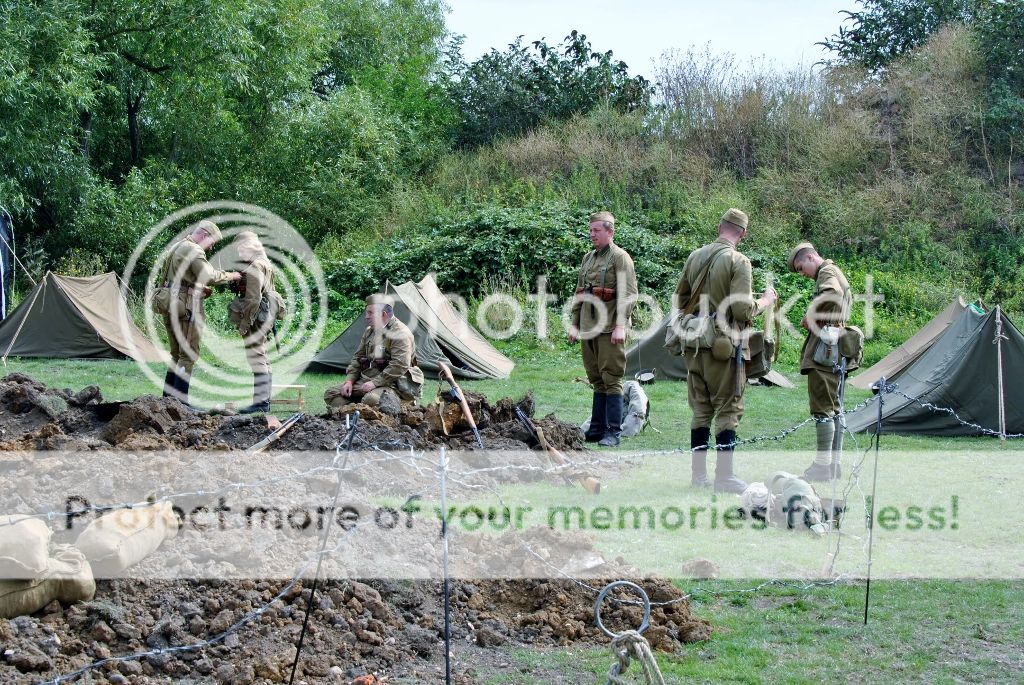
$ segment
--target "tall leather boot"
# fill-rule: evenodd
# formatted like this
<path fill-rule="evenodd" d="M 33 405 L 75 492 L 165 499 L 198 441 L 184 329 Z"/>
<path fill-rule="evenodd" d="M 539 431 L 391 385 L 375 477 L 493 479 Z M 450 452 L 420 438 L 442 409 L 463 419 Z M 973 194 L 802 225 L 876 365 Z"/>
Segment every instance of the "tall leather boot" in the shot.
<path fill-rule="evenodd" d="M 736 440 L 736 432 L 732 430 L 723 430 L 716 435 L 716 449 L 717 455 L 714 485 L 715 493 L 723 492 L 741 494 L 746 489 L 747 484 L 733 474 L 733 463 L 734 449 L 733 444 Z"/>
<path fill-rule="evenodd" d="M 165 376 L 162 397 L 171 397 L 176 396 L 178 379 L 177 375 L 172 369 L 167 369 Z"/>
<path fill-rule="evenodd" d="M 809 482 L 825 482 L 832 479 L 832 449 L 835 436 L 835 426 L 831 417 L 823 420 L 819 417 L 815 424 L 816 428 L 816 453 L 814 461 L 804 472 L 803 479 Z"/>
<path fill-rule="evenodd" d="M 691 454 L 691 487 L 711 487 L 712 483 L 707 476 L 706 458 L 708 443 L 710 436 L 710 428 L 704 427 L 690 430 Z"/>
<path fill-rule="evenodd" d="M 598 445 L 606 447 L 619 446 L 624 404 L 624 399 L 622 394 L 609 394 L 605 396 L 606 420 L 606 430 L 604 436 L 599 440 Z"/>
<path fill-rule="evenodd" d="M 260 412 L 269 412 L 270 408 L 270 402 L 272 391 L 272 374 L 254 374 L 254 383 L 253 404 L 239 409 L 239 414 L 248 414 Z"/>
<path fill-rule="evenodd" d="M 186 377 L 176 374 L 177 381 L 175 385 L 176 394 L 174 395 L 183 405 L 190 406 L 189 401 L 190 377 Z"/>
<path fill-rule="evenodd" d="M 592 400 L 592 407 L 590 421 L 590 425 L 585 433 L 585 442 L 591 443 L 600 441 L 605 435 L 607 426 L 606 403 L 607 394 L 594 392 Z"/>

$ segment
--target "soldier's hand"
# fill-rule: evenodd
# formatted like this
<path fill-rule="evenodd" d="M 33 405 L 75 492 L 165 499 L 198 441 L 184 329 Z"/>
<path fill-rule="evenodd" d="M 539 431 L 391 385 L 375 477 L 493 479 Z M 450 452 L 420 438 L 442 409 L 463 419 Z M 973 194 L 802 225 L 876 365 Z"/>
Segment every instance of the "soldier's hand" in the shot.
<path fill-rule="evenodd" d="M 570 345 L 575 343 L 579 337 L 579 329 L 575 326 L 571 326 L 568 332 L 567 336 L 568 342 Z"/>
<path fill-rule="evenodd" d="M 763 294 L 763 298 L 768 306 L 778 301 L 778 293 L 773 287 L 769 286 Z"/>
<path fill-rule="evenodd" d="M 235 271 L 227 272 L 228 280 L 233 282 L 242 280 L 242 273 Z"/>
<path fill-rule="evenodd" d="M 375 384 L 371 381 L 367 381 L 360 386 L 360 390 L 364 395 L 374 390 Z"/>
<path fill-rule="evenodd" d="M 621 325 L 616 325 L 613 329 L 611 336 L 611 343 L 614 345 L 624 344 L 626 337 L 625 326 Z"/>
<path fill-rule="evenodd" d="M 353 381 L 348 380 L 343 384 L 340 392 L 343 397 L 351 397 L 352 393 L 353 385 Z"/>

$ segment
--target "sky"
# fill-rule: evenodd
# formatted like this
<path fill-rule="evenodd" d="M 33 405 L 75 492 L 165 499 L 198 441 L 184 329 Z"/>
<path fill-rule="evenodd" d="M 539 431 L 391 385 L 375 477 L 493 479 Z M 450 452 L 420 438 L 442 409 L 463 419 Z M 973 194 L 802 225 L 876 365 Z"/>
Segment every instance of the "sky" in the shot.
<path fill-rule="evenodd" d="M 502 50 L 520 34 L 524 34 L 524 43 L 546 37 L 548 44 L 557 44 L 574 28 L 587 35 L 593 48 L 600 51 L 613 50 L 614 57 L 628 63 L 631 73 L 652 77 L 653 63 L 665 50 L 710 47 L 714 53 L 732 53 L 741 62 L 765 57 L 783 69 L 813 64 L 828 55 L 814 43 L 835 34 L 845 17 L 839 11 L 858 9 L 854 0 L 446 0 L 451 9 L 448 19 L 449 31 L 465 36 L 463 55 L 470 62 L 493 48 Z"/>

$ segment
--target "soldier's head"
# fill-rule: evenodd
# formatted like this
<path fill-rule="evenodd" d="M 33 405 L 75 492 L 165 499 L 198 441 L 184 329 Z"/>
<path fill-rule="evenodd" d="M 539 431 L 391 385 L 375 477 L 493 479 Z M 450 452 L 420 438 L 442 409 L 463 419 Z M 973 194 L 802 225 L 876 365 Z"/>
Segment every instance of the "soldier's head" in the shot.
<path fill-rule="evenodd" d="M 386 295 L 380 294 L 374 294 L 367 297 L 365 301 L 366 304 L 364 314 L 367 325 L 377 329 L 383 328 L 394 317 L 394 303 L 392 298 Z"/>
<path fill-rule="evenodd" d="M 613 242 L 615 226 L 615 219 L 611 212 L 605 211 L 600 211 L 591 215 L 589 221 L 589 233 L 592 246 L 597 250 L 602 249 Z"/>
<path fill-rule="evenodd" d="M 798 273 L 812 279 L 817 277 L 818 270 L 825 260 L 819 254 L 810 242 L 802 242 L 792 249 L 788 257 L 787 266 L 791 272 Z"/>
<path fill-rule="evenodd" d="M 201 247 L 204 251 L 208 251 L 214 244 L 221 240 L 222 236 L 220 229 L 214 222 L 204 219 L 193 225 L 190 235 L 193 241 Z"/>
<path fill-rule="evenodd" d="M 735 245 L 739 243 L 746 234 L 748 225 L 748 216 L 742 211 L 735 208 L 730 208 L 725 212 L 720 220 L 718 227 L 718 236 L 727 239 Z"/>
<path fill-rule="evenodd" d="M 241 260 L 245 262 L 250 262 L 259 257 L 266 257 L 266 252 L 257 234 L 251 231 L 242 231 L 235 236 L 233 244 Z"/>

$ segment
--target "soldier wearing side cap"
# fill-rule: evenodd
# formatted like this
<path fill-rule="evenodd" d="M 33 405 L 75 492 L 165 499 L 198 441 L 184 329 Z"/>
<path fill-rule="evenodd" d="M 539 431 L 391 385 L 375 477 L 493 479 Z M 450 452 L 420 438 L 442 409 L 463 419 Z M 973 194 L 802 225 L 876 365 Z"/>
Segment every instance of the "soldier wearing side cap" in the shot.
<path fill-rule="evenodd" d="M 420 397 L 424 378 L 422 371 L 416 364 L 415 342 L 413 334 L 407 326 L 395 317 L 392 298 L 385 295 L 375 294 L 366 298 L 365 316 L 367 327 L 347 368 L 347 376 L 344 384 L 327 389 L 323 398 L 330 409 L 337 409 L 353 402 L 360 402 L 372 406 L 378 406 L 386 393 L 392 393 L 401 401 L 414 401 Z"/>
<path fill-rule="evenodd" d="M 580 338 L 584 366 L 593 391 L 590 425 L 584 439 L 605 446 L 619 445 L 624 406 L 622 378 L 626 368 L 625 347 L 626 333 L 638 294 L 638 288 L 633 260 L 626 251 L 614 243 L 615 219 L 611 212 L 603 211 L 590 215 L 589 233 L 593 250 L 584 257 L 580 270 L 572 308 L 572 324 L 567 336 L 570 345 Z"/>
<path fill-rule="evenodd" d="M 205 324 L 204 299 L 209 295 L 211 286 L 222 285 L 243 278 L 238 271 L 227 272 L 215 269 L 209 263 L 206 253 L 223 237 L 219 228 L 213 221 L 203 220 L 194 225 L 189 234 L 172 248 L 168 257 L 162 287 L 169 288 L 174 305 L 162 317 L 168 333 L 172 363 L 165 376 L 163 395 L 176 397 L 187 404 L 193 367 L 199 356 L 200 337 Z"/>
<path fill-rule="evenodd" d="M 801 242 L 789 254 L 787 262 L 789 270 L 815 280 L 814 296 L 800 325 L 808 331 L 801 353 L 801 373 L 806 375 L 810 410 L 811 415 L 816 419 L 817 447 L 814 463 L 802 474 L 807 481 L 826 481 L 839 478 L 841 474 L 840 460 L 843 440 L 843 431 L 840 423 L 839 388 L 842 372 L 814 361 L 814 351 L 819 342 L 823 326 L 843 327 L 847 324 L 852 300 L 849 282 L 841 270 L 830 260 L 824 260 L 810 242 Z"/>
<path fill-rule="evenodd" d="M 718 225 L 718 239 L 692 252 L 687 259 L 673 299 L 673 310 L 688 310 L 688 305 L 706 298 L 703 308 L 719 331 L 732 331 L 739 342 L 728 345 L 732 350 L 739 346 L 740 360 L 732 353 L 725 359 L 717 359 L 708 348 L 695 349 L 687 344 L 685 352 L 688 373 L 687 382 L 688 400 L 692 413 L 690 437 L 691 447 L 691 486 L 709 488 L 713 484 L 707 477 L 706 454 L 713 419 L 715 424 L 716 462 L 713 486 L 716 492 L 742 493 L 747 484 L 733 474 L 733 456 L 738 427 L 744 411 L 743 394 L 746 383 L 744 361 L 750 358 L 747 337 L 740 334 L 778 298 L 771 287 L 755 302 L 752 291 L 752 268 L 749 259 L 737 250 L 738 244 L 747 234 L 748 216 L 739 209 L 732 208 L 724 213 Z"/>

